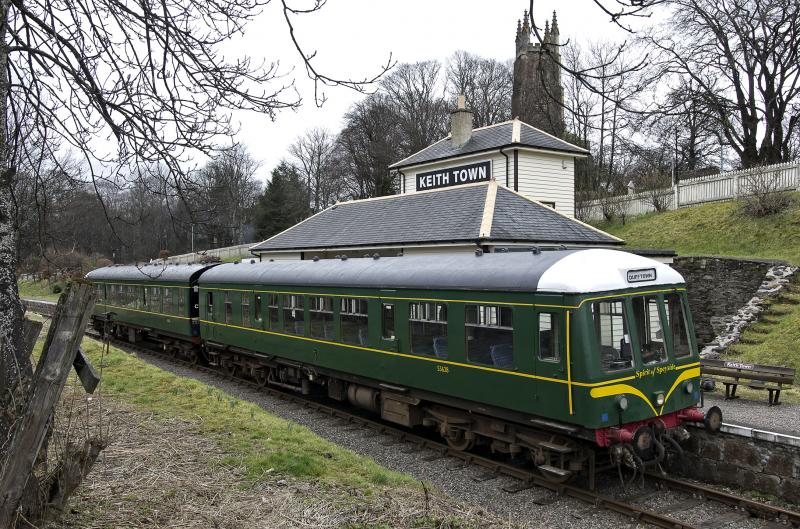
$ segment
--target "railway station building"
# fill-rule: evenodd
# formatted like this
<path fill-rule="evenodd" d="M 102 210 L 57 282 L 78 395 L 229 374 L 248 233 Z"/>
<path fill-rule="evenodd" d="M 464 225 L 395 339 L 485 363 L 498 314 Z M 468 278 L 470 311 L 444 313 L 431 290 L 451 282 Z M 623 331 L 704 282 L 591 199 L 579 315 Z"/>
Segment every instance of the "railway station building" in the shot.
<path fill-rule="evenodd" d="M 473 252 L 478 249 L 487 252 L 526 250 L 535 247 L 621 247 L 625 242 L 574 218 L 574 159 L 586 155 L 586 151 L 516 119 L 491 126 L 473 129 L 471 113 L 460 96 L 457 108 L 452 112 L 451 132 L 447 137 L 391 166 L 400 180 L 400 194 L 338 203 L 249 249 L 262 260 L 298 260 L 320 258 L 411 255 L 429 253 Z"/>

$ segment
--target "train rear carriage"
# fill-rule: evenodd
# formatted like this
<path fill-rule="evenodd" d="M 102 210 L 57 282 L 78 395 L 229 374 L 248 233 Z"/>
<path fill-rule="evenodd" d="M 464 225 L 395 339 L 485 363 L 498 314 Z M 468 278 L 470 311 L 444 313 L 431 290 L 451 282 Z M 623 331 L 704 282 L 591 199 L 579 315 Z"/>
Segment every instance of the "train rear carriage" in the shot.
<path fill-rule="evenodd" d="M 201 329 L 210 362 L 261 381 L 309 391 L 316 385 L 326 388 L 328 395 L 380 413 L 384 418 L 410 426 L 435 426 L 454 447 L 465 448 L 477 442 L 490 443 L 492 449 L 514 453 L 527 449 L 539 466 L 560 479 L 586 464 L 587 455 L 574 439 L 604 446 L 639 444 L 639 459 L 651 453 L 652 440 L 680 429 L 681 421 L 698 419 L 699 363 L 682 277 L 668 266 L 626 252 L 592 249 L 469 255 L 319 260 L 314 261 L 225 264 L 204 273 L 199 280 Z"/>
<path fill-rule="evenodd" d="M 144 265 L 140 266 L 115 266 L 100 268 L 89 273 L 86 277 L 93 282 L 97 290 L 97 297 L 93 317 L 96 326 L 102 328 L 104 318 L 108 315 L 115 334 L 134 342 L 146 335 L 154 337 L 159 336 L 164 342 L 173 337 L 186 347 L 184 342 L 199 341 L 198 312 L 198 295 L 194 287 L 200 274 L 210 265 Z"/>

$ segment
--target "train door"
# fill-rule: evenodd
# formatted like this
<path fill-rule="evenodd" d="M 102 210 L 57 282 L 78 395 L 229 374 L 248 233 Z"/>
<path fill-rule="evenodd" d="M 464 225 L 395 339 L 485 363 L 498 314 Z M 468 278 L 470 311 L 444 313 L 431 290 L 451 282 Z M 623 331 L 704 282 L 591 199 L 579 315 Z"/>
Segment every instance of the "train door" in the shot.
<path fill-rule="evenodd" d="M 554 309 L 543 308 L 535 312 L 534 331 L 534 346 L 535 372 L 538 378 L 537 385 L 538 402 L 546 409 L 552 413 L 560 413 L 565 404 L 565 392 L 567 376 L 566 361 L 566 348 L 565 317 L 564 312 Z"/>

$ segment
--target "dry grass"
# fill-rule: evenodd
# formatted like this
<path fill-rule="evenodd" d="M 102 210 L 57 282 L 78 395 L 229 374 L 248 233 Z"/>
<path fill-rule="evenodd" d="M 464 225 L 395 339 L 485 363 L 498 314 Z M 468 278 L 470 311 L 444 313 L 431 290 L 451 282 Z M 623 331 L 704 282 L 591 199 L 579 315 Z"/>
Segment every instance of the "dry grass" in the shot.
<path fill-rule="evenodd" d="M 319 481 L 267 477 L 256 484 L 247 478 L 247 469 L 228 465 L 231 455 L 208 437 L 198 434 L 200 418 L 194 421 L 172 418 L 167 420 L 106 399 L 103 404 L 103 420 L 111 426 L 108 439 L 109 445 L 71 503 L 71 509 L 57 526 L 68 528 L 172 528 L 195 527 L 227 529 L 259 527 L 372 528 L 387 527 L 410 528 L 516 527 L 507 522 L 479 510 L 462 506 L 435 492 L 425 493 L 423 487 L 386 488 L 370 493 L 359 488 L 325 484 Z"/>

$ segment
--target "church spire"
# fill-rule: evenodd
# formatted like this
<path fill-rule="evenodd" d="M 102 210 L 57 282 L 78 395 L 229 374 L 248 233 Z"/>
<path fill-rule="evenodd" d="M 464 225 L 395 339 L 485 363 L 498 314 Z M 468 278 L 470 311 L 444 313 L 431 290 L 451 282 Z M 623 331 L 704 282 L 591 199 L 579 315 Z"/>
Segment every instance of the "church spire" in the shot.
<path fill-rule="evenodd" d="M 531 35 L 530 26 L 528 20 L 528 13 L 525 9 L 522 22 L 521 23 L 518 19 L 516 41 L 516 54 L 518 56 L 526 51 L 530 43 L 530 33 Z"/>
<path fill-rule="evenodd" d="M 546 20 L 545 24 L 545 28 L 543 38 L 543 44 L 545 45 L 549 44 L 550 40 L 550 30 L 549 21 Z"/>

